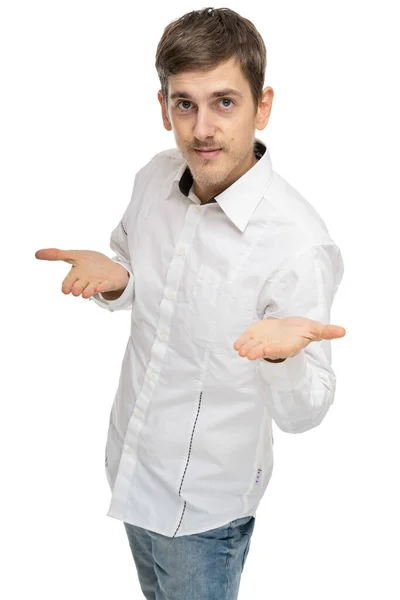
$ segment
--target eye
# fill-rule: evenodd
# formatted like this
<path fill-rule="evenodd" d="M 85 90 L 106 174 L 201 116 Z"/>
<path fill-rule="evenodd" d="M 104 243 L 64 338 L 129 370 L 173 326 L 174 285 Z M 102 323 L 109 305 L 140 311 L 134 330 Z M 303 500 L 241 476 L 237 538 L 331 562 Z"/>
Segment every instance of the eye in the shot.
<path fill-rule="evenodd" d="M 228 98 L 225 98 L 220 100 L 222 102 L 231 102 L 233 105 L 233 101 L 232 100 Z M 230 108 L 230 106 L 227 107 L 226 105 L 225 108 Z"/>
<path fill-rule="evenodd" d="M 180 104 L 191 104 L 188 100 L 184 100 L 179 102 L 176 104 L 176 107 L 179 107 Z"/>
<path fill-rule="evenodd" d="M 232 105 L 234 105 L 234 101 L 228 98 L 223 98 L 219 100 L 218 99 L 217 103 L 224 102 L 229 102 L 232 104 L 228 106 L 223 107 L 227 109 L 231 108 Z M 179 108 L 179 105 L 184 104 L 192 104 L 190 101 L 186 100 L 181 100 L 183 101 L 179 101 L 176 105 L 177 108 Z M 184 108 L 182 107 L 183 112 L 189 112 Z"/>

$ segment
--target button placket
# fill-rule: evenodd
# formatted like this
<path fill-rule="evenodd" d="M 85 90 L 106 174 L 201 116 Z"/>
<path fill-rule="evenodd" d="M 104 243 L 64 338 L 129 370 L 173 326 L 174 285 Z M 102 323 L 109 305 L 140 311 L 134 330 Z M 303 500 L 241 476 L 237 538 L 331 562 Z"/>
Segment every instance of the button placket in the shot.
<path fill-rule="evenodd" d="M 134 411 L 135 416 L 140 419 L 144 418 L 143 417 L 143 414 L 141 410 L 137 408 L 135 408 Z"/>

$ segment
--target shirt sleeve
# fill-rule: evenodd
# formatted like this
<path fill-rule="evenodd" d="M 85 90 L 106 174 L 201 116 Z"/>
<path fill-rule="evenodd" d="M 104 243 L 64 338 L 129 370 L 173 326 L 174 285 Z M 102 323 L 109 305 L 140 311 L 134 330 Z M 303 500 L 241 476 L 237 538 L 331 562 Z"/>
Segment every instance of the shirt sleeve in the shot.
<path fill-rule="evenodd" d="M 106 300 L 101 293 L 96 293 L 88 299 L 92 300 L 101 307 L 107 309 L 112 312 L 116 310 L 126 310 L 132 308 L 134 297 L 134 275 L 129 254 L 127 226 L 126 222 L 127 216 L 127 209 L 119 223 L 111 233 L 110 242 L 110 247 L 116 254 L 110 258 L 118 264 L 122 265 L 130 274 L 129 280 L 127 286 L 121 296 L 114 300 Z"/>
<path fill-rule="evenodd" d="M 265 399 L 269 413 L 279 428 L 287 433 L 301 433 L 314 427 L 321 423 L 334 399 L 336 384 L 336 378 L 332 367 L 331 340 L 323 340 L 319 342 L 311 342 L 294 357 L 290 357 L 281 363 L 272 363 L 258 358 L 257 370 L 268 388 Z M 334 297 L 343 276 L 344 268 L 342 256 L 338 247 L 334 243 L 315 246 L 301 252 L 290 260 L 275 283 L 271 284 L 271 303 L 265 312 L 264 318 L 283 318 L 291 316 L 301 316 L 326 324 L 330 324 L 330 313 Z"/>

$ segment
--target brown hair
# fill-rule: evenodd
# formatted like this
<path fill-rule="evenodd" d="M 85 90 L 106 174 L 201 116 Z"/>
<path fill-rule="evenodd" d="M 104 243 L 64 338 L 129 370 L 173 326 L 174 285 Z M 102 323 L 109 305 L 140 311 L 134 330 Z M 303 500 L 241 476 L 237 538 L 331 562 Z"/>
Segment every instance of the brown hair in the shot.
<path fill-rule="evenodd" d="M 262 95 L 266 66 L 266 48 L 262 38 L 252 22 L 228 8 L 202 8 L 204 9 L 189 12 L 167 25 L 157 47 L 155 65 L 161 84 L 161 90 L 164 102 L 168 104 L 168 80 L 169 76 L 188 70 L 207 70 L 233 57 L 239 62 L 244 76 L 249 83 L 256 110 Z"/>

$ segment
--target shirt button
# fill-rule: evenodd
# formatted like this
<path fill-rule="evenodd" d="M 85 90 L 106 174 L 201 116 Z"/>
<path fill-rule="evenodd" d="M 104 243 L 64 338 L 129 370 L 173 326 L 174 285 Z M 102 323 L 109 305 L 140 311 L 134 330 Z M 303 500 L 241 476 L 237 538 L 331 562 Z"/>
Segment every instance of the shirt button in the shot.
<path fill-rule="evenodd" d="M 142 418 L 142 413 L 139 409 L 135 408 L 134 413 L 136 417 L 141 418 Z"/>
<path fill-rule="evenodd" d="M 126 445 L 125 444 L 124 449 L 125 453 L 129 454 L 133 454 L 133 449 Z"/>
<path fill-rule="evenodd" d="M 178 253 L 180 256 L 184 256 L 185 254 L 185 250 L 182 246 L 180 249 L 179 247 Z"/>
<path fill-rule="evenodd" d="M 200 207 L 199 206 L 195 206 L 194 209 L 195 212 L 199 212 L 200 211 Z"/>
<path fill-rule="evenodd" d="M 167 334 L 165 333 L 159 333 L 159 339 L 163 341 L 165 341 L 167 338 Z"/>
<path fill-rule="evenodd" d="M 173 300 L 175 297 L 175 292 L 171 291 L 167 293 L 167 295 L 168 299 Z"/>

